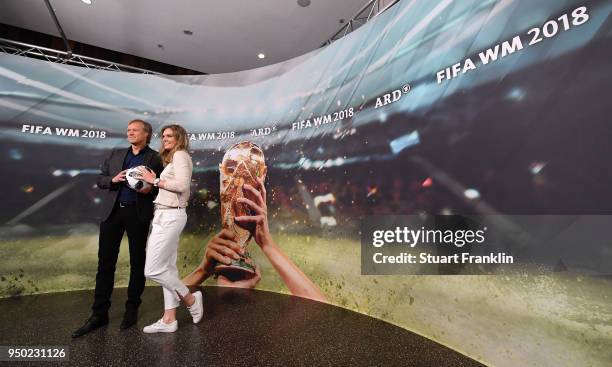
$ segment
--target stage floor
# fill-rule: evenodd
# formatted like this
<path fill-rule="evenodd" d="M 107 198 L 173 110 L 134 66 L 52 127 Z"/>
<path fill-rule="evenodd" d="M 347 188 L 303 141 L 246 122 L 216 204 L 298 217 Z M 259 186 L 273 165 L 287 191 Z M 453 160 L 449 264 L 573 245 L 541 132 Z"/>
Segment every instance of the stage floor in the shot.
<path fill-rule="evenodd" d="M 71 339 L 71 332 L 82 324 L 90 314 L 93 291 L 80 291 L 20 297 L 0 300 L 0 346 L 65 346 L 69 348 L 69 362 L 56 362 L 62 365 L 137 366 L 295 366 L 482 366 L 475 361 L 428 339 L 380 320 L 341 308 L 300 298 L 269 292 L 204 286 L 204 318 L 200 324 L 194 326 L 184 306 L 178 312 L 179 330 L 172 334 L 143 334 L 142 327 L 161 318 L 163 303 L 161 287 L 146 287 L 137 326 L 124 331 L 119 330 L 127 290 L 121 288 L 114 291 L 109 325 L 77 339 Z M 26 361 L 12 364 L 26 365 Z"/>

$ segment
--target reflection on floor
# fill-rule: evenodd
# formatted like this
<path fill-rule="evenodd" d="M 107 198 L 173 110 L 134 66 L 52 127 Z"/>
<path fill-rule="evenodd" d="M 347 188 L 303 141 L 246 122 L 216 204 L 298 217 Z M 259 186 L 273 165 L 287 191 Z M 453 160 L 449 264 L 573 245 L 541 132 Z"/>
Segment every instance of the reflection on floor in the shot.
<path fill-rule="evenodd" d="M 352 366 L 392 365 L 411 366 L 476 366 L 480 364 L 432 341 L 385 322 L 337 307 L 304 299 L 268 292 L 209 287 L 204 287 L 205 315 L 201 324 L 193 325 L 184 307 L 178 312 L 179 330 L 172 334 L 143 334 L 140 328 L 160 318 L 163 305 L 161 288 L 148 286 L 144 294 L 138 326 L 124 331 L 118 330 L 125 297 L 125 289 L 117 289 L 114 295 L 110 324 L 78 339 L 71 339 L 70 333 L 87 318 L 93 297 L 93 291 L 81 291 L 20 297 L 0 300 L 0 321 L 3 331 L 0 335 L 0 345 L 65 346 L 69 348 L 70 365 L 167 365 L 196 366 L 290 365 L 319 366 L 325 365 Z"/>

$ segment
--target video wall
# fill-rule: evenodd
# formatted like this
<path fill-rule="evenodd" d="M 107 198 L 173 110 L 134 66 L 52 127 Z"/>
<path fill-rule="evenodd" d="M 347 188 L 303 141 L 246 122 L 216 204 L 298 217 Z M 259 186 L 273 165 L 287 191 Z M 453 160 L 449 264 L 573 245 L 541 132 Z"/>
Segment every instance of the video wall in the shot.
<path fill-rule="evenodd" d="M 126 123 L 138 117 L 152 124 L 156 133 L 150 147 L 160 149 L 159 127 L 178 122 L 188 131 L 194 168 L 186 229 L 182 236 L 177 264 L 183 276 L 200 263 L 208 239 L 220 230 L 219 164 L 227 148 L 243 140 L 259 144 L 266 156 L 269 223 L 276 242 L 333 304 L 389 321 L 491 365 L 606 365 L 612 358 L 612 248 L 607 231 L 612 223 L 612 174 L 610 168 L 612 126 L 611 3 L 607 1 L 439 0 L 404 0 L 331 45 L 283 63 L 238 73 L 196 76 L 139 75 L 69 66 L 0 53 L 0 127 L 3 205 L 0 214 L 0 297 L 94 288 L 99 223 L 105 212 L 96 180 L 100 165 L 113 147 L 127 147 Z M 473 270 L 436 268 L 435 272 L 364 270 L 364 223 L 392 217 L 426 218 L 451 215 L 484 217 L 510 239 L 504 253 L 517 255 L 515 263 Z M 248 246 L 263 273 L 258 289 L 289 292 L 253 242 Z M 125 287 L 129 274 L 127 246 L 122 245 L 116 283 Z"/>

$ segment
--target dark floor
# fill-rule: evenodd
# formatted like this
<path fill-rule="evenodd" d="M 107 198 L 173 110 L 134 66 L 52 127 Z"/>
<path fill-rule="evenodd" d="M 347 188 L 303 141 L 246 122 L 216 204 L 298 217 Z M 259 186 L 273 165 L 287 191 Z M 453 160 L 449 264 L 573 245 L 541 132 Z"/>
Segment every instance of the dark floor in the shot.
<path fill-rule="evenodd" d="M 69 346 L 70 362 L 55 362 L 60 365 L 137 366 L 328 366 L 481 366 L 477 362 L 425 338 L 377 319 L 337 307 L 304 299 L 268 292 L 204 287 L 204 319 L 199 325 L 193 325 L 184 307 L 178 312 L 179 330 L 172 334 L 143 334 L 142 327 L 160 318 L 163 302 L 161 288 L 146 288 L 143 298 L 138 326 L 125 331 L 119 330 L 126 289 L 115 290 L 110 324 L 78 339 L 71 339 L 70 335 L 89 315 L 89 308 L 93 298 L 92 291 L 82 291 L 32 296 L 0 300 L 0 345 L 7 346 L 25 345 L 52 346 Z M 28 362 L 16 362 L 11 364 L 21 366 Z M 46 366 L 54 364 L 50 362 L 38 362 Z"/>

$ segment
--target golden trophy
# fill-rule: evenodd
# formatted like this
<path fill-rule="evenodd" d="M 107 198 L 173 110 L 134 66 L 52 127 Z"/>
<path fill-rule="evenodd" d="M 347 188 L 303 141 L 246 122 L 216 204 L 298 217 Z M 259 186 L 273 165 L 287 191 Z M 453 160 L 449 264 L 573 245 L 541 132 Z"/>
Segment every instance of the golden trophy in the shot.
<path fill-rule="evenodd" d="M 244 197 L 243 185 L 247 184 L 257 189 L 259 185 L 257 178 L 264 179 L 267 170 L 263 152 L 259 146 L 246 140 L 234 145 L 227 150 L 220 165 L 220 182 L 221 218 L 223 228 L 232 231 L 237 237 L 236 241 L 245 251 L 239 260 L 233 259 L 230 265 L 219 263 L 214 268 L 215 273 L 236 279 L 245 277 L 246 273 L 255 274 L 255 266 L 252 259 L 246 249 L 255 229 L 255 223 L 241 226 L 234 221 L 234 217 L 254 215 L 249 206 L 243 203 L 238 202 L 238 199 Z"/>

